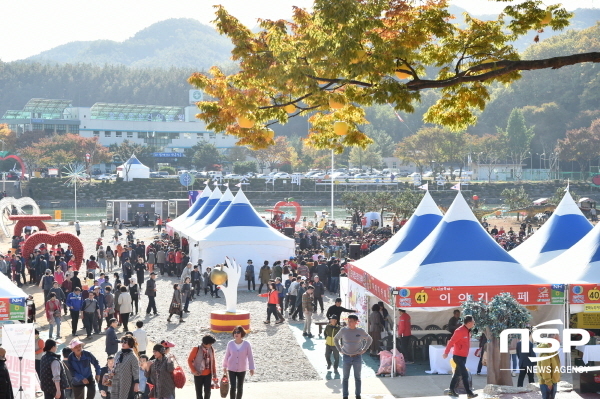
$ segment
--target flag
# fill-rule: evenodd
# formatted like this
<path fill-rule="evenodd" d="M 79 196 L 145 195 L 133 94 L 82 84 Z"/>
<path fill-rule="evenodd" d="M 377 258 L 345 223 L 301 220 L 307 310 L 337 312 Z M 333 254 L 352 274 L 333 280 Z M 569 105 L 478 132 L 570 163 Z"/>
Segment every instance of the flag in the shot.
<path fill-rule="evenodd" d="M 235 187 L 241 188 L 242 184 L 241 182 L 237 184 L 236 183 Z"/>
<path fill-rule="evenodd" d="M 460 191 L 460 183 L 458 183 L 456 184 L 449 189 L 456 190 Z"/>
<path fill-rule="evenodd" d="M 207 179 L 204 183 L 204 185 L 208 185 L 210 182 L 210 178 L 208 181 Z"/>
<path fill-rule="evenodd" d="M 400 122 L 404 123 L 404 121 L 397 112 L 392 106 L 392 105 L 388 103 L 388 104 L 392 109 L 394 113 Z"/>
<path fill-rule="evenodd" d="M 568 179 L 566 188 L 564 190 L 565 192 L 569 192 L 569 188 L 570 182 L 569 184 L 569 179 Z"/>
<path fill-rule="evenodd" d="M 228 187 L 229 187 L 229 182 L 227 182 L 223 184 L 223 186 Z"/>
<path fill-rule="evenodd" d="M 418 188 L 424 190 L 428 191 L 428 183 L 425 184 L 418 187 Z"/>

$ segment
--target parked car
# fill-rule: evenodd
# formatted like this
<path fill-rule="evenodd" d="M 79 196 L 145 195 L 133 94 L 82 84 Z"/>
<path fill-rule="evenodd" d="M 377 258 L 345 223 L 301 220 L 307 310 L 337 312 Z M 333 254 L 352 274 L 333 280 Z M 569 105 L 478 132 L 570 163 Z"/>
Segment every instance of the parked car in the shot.
<path fill-rule="evenodd" d="M 420 178 L 421 176 L 421 174 L 417 172 L 414 172 L 410 174 L 406 177 L 413 178 Z"/>
<path fill-rule="evenodd" d="M 434 172 L 430 171 L 426 172 L 423 175 L 423 177 L 428 178 L 428 177 L 432 177 Z"/>
<path fill-rule="evenodd" d="M 224 179 L 231 179 L 238 180 L 242 179 L 243 176 L 242 176 L 238 174 L 228 174 L 224 176 Z"/>
<path fill-rule="evenodd" d="M 94 177 L 96 178 L 94 179 L 101 180 L 116 180 L 117 175 L 115 174 L 110 174 L 105 173 Z"/>
<path fill-rule="evenodd" d="M 342 180 L 351 178 L 352 176 L 346 173 L 342 172 L 335 172 L 337 173 L 333 173 L 332 178 L 335 180 Z"/>
<path fill-rule="evenodd" d="M 289 173 L 285 172 L 279 172 L 274 175 L 274 176 L 279 179 L 285 178 L 289 178 L 291 177 Z"/>

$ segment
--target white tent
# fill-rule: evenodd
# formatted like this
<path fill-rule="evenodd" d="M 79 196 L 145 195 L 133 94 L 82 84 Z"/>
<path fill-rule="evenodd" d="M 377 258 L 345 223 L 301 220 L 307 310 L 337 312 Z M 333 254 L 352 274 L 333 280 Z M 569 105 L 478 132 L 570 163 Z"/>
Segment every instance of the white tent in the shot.
<path fill-rule="evenodd" d="M 149 178 L 150 174 L 150 169 L 139 161 L 135 155 L 132 155 L 125 163 L 117 167 L 117 176 L 122 178 L 126 181 L 131 181 L 135 178 Z"/>
<path fill-rule="evenodd" d="M 184 231 L 183 234 L 193 240 L 196 235 L 203 229 L 217 220 L 220 215 L 225 212 L 225 211 L 233 201 L 234 197 L 232 193 L 228 187 L 225 192 L 219 200 L 206 215 L 199 220 L 194 224 Z"/>
<path fill-rule="evenodd" d="M 20 288 L 15 285 L 7 276 L 0 272 L 0 297 L 6 305 L 5 309 L 0 310 L 0 318 L 4 320 L 26 320 L 27 311 L 26 302 L 28 295 Z M 22 314 L 25 317 L 21 317 Z"/>
<path fill-rule="evenodd" d="M 185 233 L 189 228 L 204 218 L 213 208 L 219 201 L 222 195 L 221 191 L 216 187 L 206 202 L 197 211 L 190 215 L 178 225 L 175 231 L 182 235 L 187 236 Z"/>
<path fill-rule="evenodd" d="M 166 227 L 168 234 L 172 234 L 173 231 L 180 226 L 182 222 L 200 209 L 206 202 L 212 193 L 211 189 L 207 185 L 202 192 L 196 199 L 192 205 L 181 215 L 167 224 Z"/>
<path fill-rule="evenodd" d="M 265 259 L 271 262 L 288 258 L 295 255 L 295 241 L 279 232 L 265 222 L 251 205 L 243 192 L 239 190 L 235 198 L 224 212 L 212 223 L 208 225 L 190 240 L 198 243 L 196 247 L 191 246 L 191 254 L 193 263 L 200 258 L 204 260 L 204 265 L 210 267 L 224 262 L 226 256 L 234 259 L 243 266 L 248 259 L 252 259 L 255 267 L 260 267 Z M 244 273 L 242 273 L 239 284 L 244 284 Z"/>
<path fill-rule="evenodd" d="M 558 256 L 567 250 L 575 244 L 591 230 L 593 226 L 584 216 L 569 192 L 566 192 L 563 198 L 552 215 L 540 229 L 524 242 L 509 253 L 525 267 L 533 268 L 543 264 Z"/>
<path fill-rule="evenodd" d="M 366 228 L 370 228 L 375 220 L 377 222 L 379 227 L 383 226 L 381 214 L 378 212 L 368 212 L 364 214 L 363 219 L 365 223 L 364 226 Z"/>
<path fill-rule="evenodd" d="M 421 202 L 411 217 L 403 227 L 381 247 L 369 254 L 365 257 L 352 263 L 365 271 L 384 268 L 393 263 L 401 259 L 408 254 L 427 237 L 438 224 L 443 216 L 430 194 L 427 191 Z"/>
<path fill-rule="evenodd" d="M 461 193 L 459 193 L 443 218 L 434 230 L 412 251 L 402 259 L 382 269 L 373 271 L 373 276 L 393 287 L 424 287 L 439 286 L 443 287 L 464 286 L 482 286 L 548 284 L 546 280 L 528 271 L 500 246 L 495 241 L 485 230 L 472 212 Z"/>

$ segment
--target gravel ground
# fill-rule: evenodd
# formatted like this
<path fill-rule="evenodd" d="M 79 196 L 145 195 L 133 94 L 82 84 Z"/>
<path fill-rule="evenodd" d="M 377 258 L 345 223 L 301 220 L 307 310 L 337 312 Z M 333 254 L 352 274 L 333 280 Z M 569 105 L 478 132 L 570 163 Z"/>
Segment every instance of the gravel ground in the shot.
<path fill-rule="evenodd" d="M 257 297 L 257 292 L 251 294 L 245 289 L 241 289 L 238 294 L 238 310 L 249 311 L 251 315 L 251 333 L 247 335 L 247 339 L 253 346 L 256 368 L 254 377 L 246 376 L 247 382 L 293 381 L 321 380 L 319 376 L 294 338 L 287 321 L 280 325 L 266 325 L 262 323 L 266 318 L 266 298 Z M 217 299 L 203 293 L 190 303 L 189 309 L 191 313 L 184 315 L 185 323 L 179 323 L 175 315 L 172 322 L 167 323 L 168 311 L 172 295 L 172 284 L 179 282 L 177 278 L 158 275 L 157 280 L 157 305 L 159 316 L 145 316 L 145 310 L 148 302 L 145 295 L 141 295 L 139 315 L 131 317 L 129 328 L 134 330 L 136 321 L 142 320 L 150 341 L 149 350 L 153 344 L 165 339 L 172 342 L 177 346 L 171 350 L 187 374 L 189 384 L 194 380 L 187 366 L 187 357 L 192 347 L 200 344 L 203 335 L 210 332 L 210 311 L 225 309 L 225 298 Z M 84 244 L 86 258 L 95 252 L 95 244 L 99 234 L 99 223 L 86 223 L 81 225 L 81 239 Z M 42 292 L 40 288 L 32 286 L 24 286 L 25 291 L 34 296 L 37 307 L 37 321 L 42 331 L 47 332 L 48 328 L 43 309 Z M 94 335 L 92 340 L 86 340 L 86 349 L 91 351 L 104 366 L 106 359 L 104 348 L 104 335 Z M 215 346 L 218 370 L 220 374 L 224 351 L 231 334 L 213 334 L 217 339 Z M 148 243 L 156 235 L 150 228 L 136 229 L 135 237 Z M 63 343 L 67 343 L 73 338 L 70 334 L 70 318 L 63 317 L 62 329 Z M 74 226 L 52 225 L 48 226 L 50 232 L 62 231 L 74 233 Z M 114 243 L 108 242 L 111 231 L 106 230 L 104 244 L 114 248 Z M 333 304 L 334 297 L 330 295 L 324 299 L 326 308 Z M 6 251 L 10 243 L 5 238 L 2 242 L 2 250 Z M 316 315 L 315 321 L 325 320 L 324 316 Z M 80 339 L 86 336 L 80 328 Z M 121 272 L 120 268 L 112 270 Z"/>

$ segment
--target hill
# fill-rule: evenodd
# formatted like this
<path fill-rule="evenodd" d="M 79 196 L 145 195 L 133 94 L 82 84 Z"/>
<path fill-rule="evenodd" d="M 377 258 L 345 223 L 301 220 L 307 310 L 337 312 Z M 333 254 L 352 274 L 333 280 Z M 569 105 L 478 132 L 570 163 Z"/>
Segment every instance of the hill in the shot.
<path fill-rule="evenodd" d="M 47 63 L 90 63 L 96 65 L 124 65 L 136 68 L 158 67 L 163 68 L 193 68 L 197 70 L 205 70 L 214 65 L 225 64 L 229 62 L 230 52 L 233 46 L 227 37 L 221 36 L 216 30 L 193 19 L 180 18 L 167 20 L 156 23 L 137 33 L 132 37 L 122 42 L 106 40 L 86 41 L 76 41 L 59 46 L 26 59 L 28 61 Z"/>

